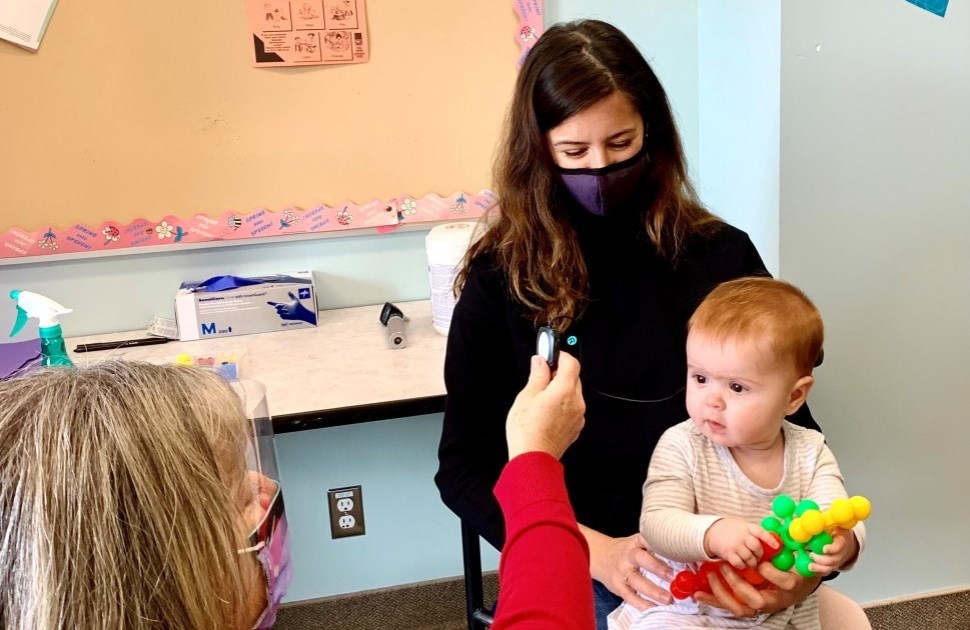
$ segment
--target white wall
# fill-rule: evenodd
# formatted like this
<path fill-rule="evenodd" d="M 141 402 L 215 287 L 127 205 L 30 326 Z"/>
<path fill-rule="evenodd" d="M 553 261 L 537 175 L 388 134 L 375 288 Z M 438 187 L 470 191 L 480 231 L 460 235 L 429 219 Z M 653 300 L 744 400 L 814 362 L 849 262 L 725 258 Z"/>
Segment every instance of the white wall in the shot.
<path fill-rule="evenodd" d="M 970 365 L 970 41 L 970 11 L 965 3 L 951 3 L 945 20 L 899 0 L 814 0 L 782 4 L 781 275 L 803 287 L 822 309 L 827 329 L 826 358 L 810 403 L 840 461 L 851 492 L 869 495 L 874 505 L 868 549 L 858 569 L 838 579 L 836 586 L 862 601 L 970 584 L 970 463 L 970 413 L 967 406 Z"/>
<path fill-rule="evenodd" d="M 778 241 L 780 97 L 781 0 L 698 0 L 699 89 L 699 161 L 695 170 L 700 197 L 713 212 L 732 224 L 748 232 L 770 271 L 778 274 Z"/>

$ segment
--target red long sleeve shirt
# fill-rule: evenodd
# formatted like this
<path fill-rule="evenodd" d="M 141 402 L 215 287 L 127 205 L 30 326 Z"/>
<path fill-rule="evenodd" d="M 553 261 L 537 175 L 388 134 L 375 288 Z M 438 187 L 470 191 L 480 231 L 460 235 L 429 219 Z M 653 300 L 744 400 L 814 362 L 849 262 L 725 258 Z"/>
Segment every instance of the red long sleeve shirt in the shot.
<path fill-rule="evenodd" d="M 580 532 L 566 492 L 562 464 L 546 453 L 532 452 L 519 455 L 506 465 L 493 491 L 505 517 L 506 537 L 499 568 L 500 598 L 492 630 L 516 629 L 590 630 L 595 628 L 592 585 L 589 569 L 589 551 L 585 539 Z"/>

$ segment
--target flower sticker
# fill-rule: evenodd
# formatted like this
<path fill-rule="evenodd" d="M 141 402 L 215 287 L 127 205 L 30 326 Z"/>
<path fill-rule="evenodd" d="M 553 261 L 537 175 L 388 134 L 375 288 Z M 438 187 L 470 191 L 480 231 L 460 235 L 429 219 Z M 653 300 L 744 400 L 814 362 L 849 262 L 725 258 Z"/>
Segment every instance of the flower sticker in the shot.
<path fill-rule="evenodd" d="M 455 203 L 450 207 L 451 212 L 457 214 L 463 214 L 467 213 L 467 201 L 463 193 L 459 193 L 459 195 L 456 199 Z"/>
<path fill-rule="evenodd" d="M 101 231 L 106 240 L 104 244 L 107 245 L 112 242 L 117 242 L 120 236 L 120 231 L 117 227 L 112 225 L 109 225 L 104 227 Z"/>
<path fill-rule="evenodd" d="M 38 246 L 42 248 L 54 251 L 58 250 L 58 245 L 56 241 L 56 236 L 51 227 L 43 234 L 42 240 L 38 241 Z"/>
<path fill-rule="evenodd" d="M 407 216 L 415 215 L 417 209 L 417 202 L 412 198 L 406 197 L 400 206 L 398 213 L 398 221 L 405 221 Z"/>
<path fill-rule="evenodd" d="M 346 206 L 338 212 L 336 217 L 339 224 L 343 226 L 348 226 L 352 222 L 353 218 L 349 213 Z"/>
<path fill-rule="evenodd" d="M 156 233 L 158 238 L 161 239 L 171 238 L 173 233 L 173 227 L 163 220 L 159 224 L 155 226 L 154 230 Z"/>
<path fill-rule="evenodd" d="M 280 229 L 285 229 L 290 227 L 295 224 L 300 222 L 301 218 L 297 216 L 294 212 L 288 210 L 283 212 L 283 216 L 280 220 Z"/>

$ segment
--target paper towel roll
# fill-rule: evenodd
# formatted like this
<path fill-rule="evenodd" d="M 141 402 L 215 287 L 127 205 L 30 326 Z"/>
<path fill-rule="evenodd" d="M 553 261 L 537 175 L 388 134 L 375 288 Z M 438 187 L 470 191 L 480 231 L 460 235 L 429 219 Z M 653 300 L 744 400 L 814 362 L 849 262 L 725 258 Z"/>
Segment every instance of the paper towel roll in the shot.
<path fill-rule="evenodd" d="M 438 225 L 430 230 L 425 239 L 430 283 L 430 296 L 433 326 L 438 333 L 447 335 L 456 300 L 453 290 L 454 282 L 467 249 L 480 232 L 478 223 L 465 221 Z"/>

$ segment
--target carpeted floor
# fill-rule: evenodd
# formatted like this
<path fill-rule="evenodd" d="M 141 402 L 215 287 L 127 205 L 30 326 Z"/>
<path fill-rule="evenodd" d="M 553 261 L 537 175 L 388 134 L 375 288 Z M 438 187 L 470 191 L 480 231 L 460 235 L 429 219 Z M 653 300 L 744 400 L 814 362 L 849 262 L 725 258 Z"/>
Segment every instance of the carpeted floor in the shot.
<path fill-rule="evenodd" d="M 466 630 L 463 582 L 460 578 L 454 578 L 287 604 L 281 608 L 275 629 L 283 630 Z M 970 630 L 970 590 L 958 590 L 876 603 L 865 608 L 874 630 Z M 495 573 L 488 573 L 485 580 L 486 601 L 493 601 L 497 588 Z"/>
<path fill-rule="evenodd" d="M 970 630 L 970 590 L 962 590 L 905 599 L 884 603 L 870 605 L 865 608 L 874 630 Z"/>

